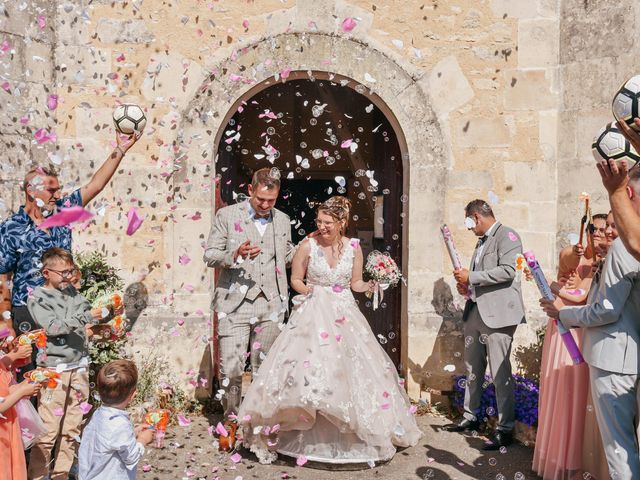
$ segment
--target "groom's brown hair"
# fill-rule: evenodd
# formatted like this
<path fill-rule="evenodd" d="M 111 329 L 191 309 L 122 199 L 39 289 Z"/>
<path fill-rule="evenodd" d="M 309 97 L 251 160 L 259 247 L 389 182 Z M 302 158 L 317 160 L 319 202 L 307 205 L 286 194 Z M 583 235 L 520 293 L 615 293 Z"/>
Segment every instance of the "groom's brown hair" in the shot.
<path fill-rule="evenodd" d="M 273 175 L 272 174 L 272 168 L 263 168 L 254 172 L 251 184 L 253 189 L 257 191 L 258 185 L 261 185 L 268 190 L 276 189 L 279 190 L 280 188 L 280 180 Z"/>

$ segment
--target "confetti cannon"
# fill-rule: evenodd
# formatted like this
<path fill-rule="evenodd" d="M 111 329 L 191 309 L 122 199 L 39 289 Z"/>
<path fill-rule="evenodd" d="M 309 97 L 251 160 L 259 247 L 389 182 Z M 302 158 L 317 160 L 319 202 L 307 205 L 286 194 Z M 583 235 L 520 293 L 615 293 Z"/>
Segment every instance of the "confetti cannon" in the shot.
<path fill-rule="evenodd" d="M 527 265 L 535 281 L 541 295 L 548 300 L 555 300 L 555 297 L 551 290 L 542 270 L 532 251 L 524 252 Z M 575 365 L 585 362 L 576 343 L 570 331 L 564 327 L 560 321 L 556 319 L 557 328 L 562 340 Z"/>
<path fill-rule="evenodd" d="M 441 233 L 446 247 L 451 260 L 452 265 L 455 271 L 462 269 L 461 259 L 453 241 L 453 236 L 450 230 L 446 224 L 441 225 Z M 465 299 L 469 299 L 471 296 L 469 291 L 467 287 L 467 292 L 464 296 Z"/>

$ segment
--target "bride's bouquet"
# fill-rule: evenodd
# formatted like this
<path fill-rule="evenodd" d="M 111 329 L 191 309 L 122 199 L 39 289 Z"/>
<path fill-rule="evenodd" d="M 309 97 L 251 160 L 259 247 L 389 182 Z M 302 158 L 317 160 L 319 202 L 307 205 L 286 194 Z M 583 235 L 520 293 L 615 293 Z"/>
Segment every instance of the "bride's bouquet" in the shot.
<path fill-rule="evenodd" d="M 373 280 L 377 283 L 376 287 L 373 292 L 367 292 L 367 295 L 370 299 L 373 295 L 373 309 L 376 310 L 383 299 L 384 291 L 390 287 L 394 287 L 401 281 L 405 281 L 401 272 L 395 261 L 387 254 L 375 250 L 368 254 L 365 267 L 365 271 L 369 276 Z"/>

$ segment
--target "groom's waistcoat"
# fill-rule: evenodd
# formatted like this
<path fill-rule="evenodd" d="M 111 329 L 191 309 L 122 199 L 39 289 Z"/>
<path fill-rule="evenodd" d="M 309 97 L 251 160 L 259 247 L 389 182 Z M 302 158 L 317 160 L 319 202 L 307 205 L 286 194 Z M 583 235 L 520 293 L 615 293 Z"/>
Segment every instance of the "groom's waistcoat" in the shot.
<path fill-rule="evenodd" d="M 246 298 L 249 300 L 255 300 L 261 292 L 270 300 L 280 294 L 278 284 L 279 283 L 274 281 L 276 269 L 276 263 L 273 220 L 266 224 L 266 229 L 261 238 L 256 226 L 252 223 L 246 227 L 255 230 L 254 234 L 255 240 L 253 245 L 261 247 L 261 253 L 252 261 L 251 278 L 254 283 L 247 292 Z M 251 262 L 249 259 L 245 261 Z M 261 240 L 257 241 L 258 237 Z"/>

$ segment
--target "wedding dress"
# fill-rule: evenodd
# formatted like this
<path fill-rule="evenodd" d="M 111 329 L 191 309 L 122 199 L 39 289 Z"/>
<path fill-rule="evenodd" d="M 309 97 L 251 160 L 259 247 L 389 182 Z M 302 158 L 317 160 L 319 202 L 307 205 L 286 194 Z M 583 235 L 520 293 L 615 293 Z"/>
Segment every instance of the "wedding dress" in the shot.
<path fill-rule="evenodd" d="M 376 339 L 366 319 L 360 311 L 350 290 L 352 266 L 357 240 L 346 241 L 344 251 L 335 267 L 331 268 L 315 240 L 310 238 L 310 255 L 307 272 L 307 283 L 314 286 L 311 295 L 294 297 L 295 308 L 285 328 L 273 345 L 254 378 L 238 413 L 238 419 L 243 428 L 243 445 L 258 455 L 261 463 L 268 463 L 276 458 L 274 452 L 304 460 L 339 464 L 384 461 L 393 457 L 397 447 L 415 446 L 422 434 L 417 426 L 409 400 L 393 364 Z"/>

